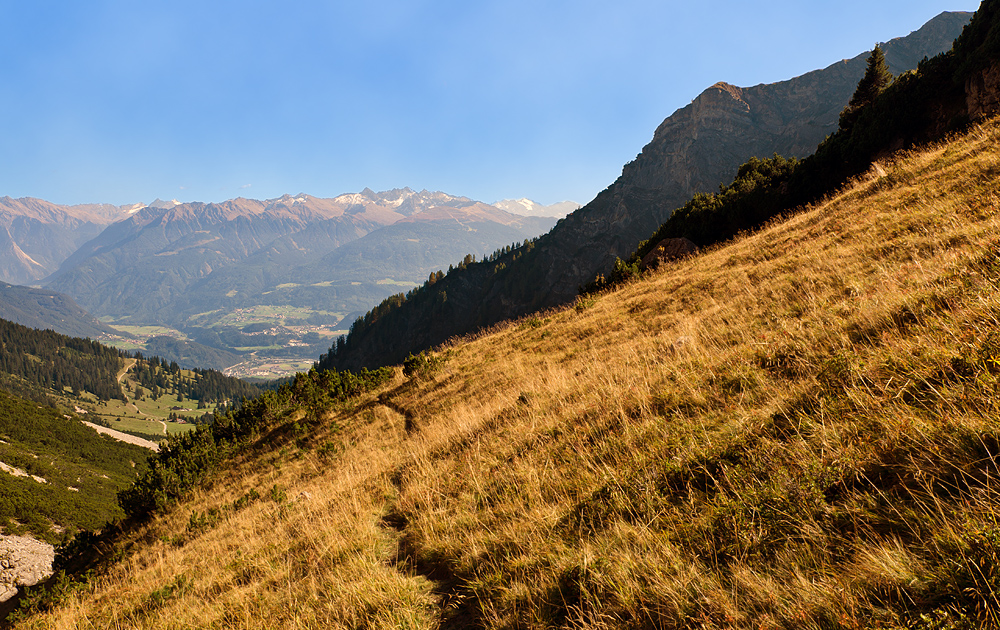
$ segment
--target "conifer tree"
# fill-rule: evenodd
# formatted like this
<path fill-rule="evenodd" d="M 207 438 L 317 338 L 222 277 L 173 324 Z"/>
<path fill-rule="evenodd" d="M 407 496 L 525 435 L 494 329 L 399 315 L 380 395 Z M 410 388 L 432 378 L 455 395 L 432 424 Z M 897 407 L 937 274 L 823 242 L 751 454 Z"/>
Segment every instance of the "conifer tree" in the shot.
<path fill-rule="evenodd" d="M 893 76 L 887 65 L 885 58 L 880 46 L 876 45 L 869 57 L 865 74 L 859 82 L 855 92 L 846 108 L 842 112 L 840 116 L 840 129 L 845 130 L 852 126 L 860 111 L 875 100 L 879 94 L 891 84 Z"/>

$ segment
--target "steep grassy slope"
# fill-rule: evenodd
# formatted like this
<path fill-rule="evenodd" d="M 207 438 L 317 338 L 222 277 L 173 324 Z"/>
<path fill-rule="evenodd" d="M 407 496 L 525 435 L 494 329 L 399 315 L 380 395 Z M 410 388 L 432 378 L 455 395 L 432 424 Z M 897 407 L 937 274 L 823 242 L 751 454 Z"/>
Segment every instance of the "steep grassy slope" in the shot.
<path fill-rule="evenodd" d="M 376 391 L 325 411 L 294 406 L 277 411 L 257 440 L 212 481 L 120 539 L 105 572 L 54 610 L 22 621 L 23 628 L 360 627 L 974 628 L 1000 625 L 1000 537 L 997 457 L 1000 452 L 1000 124 L 996 120 L 946 144 L 884 164 L 834 196 L 753 235 L 659 270 L 654 276 L 570 308 L 509 324 L 437 352 Z"/>

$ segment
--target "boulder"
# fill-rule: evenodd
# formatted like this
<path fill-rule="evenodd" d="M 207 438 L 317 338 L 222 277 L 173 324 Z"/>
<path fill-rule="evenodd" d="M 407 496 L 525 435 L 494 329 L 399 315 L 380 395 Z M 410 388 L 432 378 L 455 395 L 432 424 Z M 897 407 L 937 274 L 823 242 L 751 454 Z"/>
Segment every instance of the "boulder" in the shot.
<path fill-rule="evenodd" d="M 0 536 L 0 602 L 4 602 L 16 595 L 19 586 L 32 586 L 48 578 L 52 573 L 52 566 L 54 559 L 54 550 L 53 546 L 29 537 L 15 536 Z"/>

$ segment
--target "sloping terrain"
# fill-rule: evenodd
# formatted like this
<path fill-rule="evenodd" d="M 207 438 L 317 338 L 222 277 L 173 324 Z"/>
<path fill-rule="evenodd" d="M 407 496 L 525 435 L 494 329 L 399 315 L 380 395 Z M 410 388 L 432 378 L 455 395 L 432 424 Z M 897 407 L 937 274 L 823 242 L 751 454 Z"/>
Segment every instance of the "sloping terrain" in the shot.
<path fill-rule="evenodd" d="M 352 627 L 949 628 L 996 627 L 1000 622 L 1000 538 L 997 458 L 1000 454 L 1000 124 L 995 120 L 949 142 L 881 164 L 834 195 L 754 234 L 662 268 L 649 277 L 566 308 L 501 326 L 409 363 L 385 385 L 344 402 L 325 405 L 322 389 L 267 397 L 258 407 L 260 428 L 220 471 L 205 477 L 208 440 L 159 473 L 163 491 L 184 496 L 122 534 L 108 551 L 105 572 L 47 613 L 27 618 L 19 627 Z M 218 440 L 236 426 L 222 422 Z M 204 480 L 187 492 L 182 481 Z"/>
<path fill-rule="evenodd" d="M 127 431 L 157 435 L 166 433 L 167 427 L 161 421 L 183 416 L 186 422 L 211 422 L 213 412 L 260 393 L 257 387 L 210 369 L 182 370 L 179 364 L 154 356 L 139 357 L 89 339 L 72 338 L 49 330 L 41 331 L 0 319 L 0 389 L 38 404 Z M 190 425 L 175 425 L 170 432 L 181 432 L 191 429 Z"/>
<path fill-rule="evenodd" d="M 73 299 L 66 295 L 50 291 L 8 284 L 0 282 L 0 318 L 36 329 L 49 329 L 68 336 L 96 338 L 116 332 L 102 323 L 78 306 Z"/>
<path fill-rule="evenodd" d="M 616 258 L 626 258 L 695 193 L 715 191 L 721 182 L 730 182 L 740 166 L 752 157 L 767 157 L 778 151 L 788 157 L 809 155 L 827 135 L 837 130 L 838 118 L 865 71 L 867 52 L 849 60 L 786 81 L 743 88 L 721 83 L 708 88 L 689 105 L 673 113 L 658 127 L 652 140 L 635 159 L 624 166 L 620 177 L 588 204 L 563 219 L 530 250 L 502 258 L 497 265 L 471 267 L 435 286 L 433 297 L 404 304 L 395 315 L 348 338 L 345 353 L 338 352 L 331 365 L 343 370 L 394 362 L 457 335 L 472 333 L 494 323 L 573 301 L 581 286 L 610 271 Z M 916 68 L 923 58 L 949 49 L 971 16 L 964 13 L 943 13 L 915 32 L 882 45 L 893 72 Z"/>
<path fill-rule="evenodd" d="M 128 486 L 143 469 L 148 450 L 100 435 L 74 418 L 66 417 L 57 409 L 46 408 L 0 391 L 0 473 L 0 532 L 7 534 L 27 534 L 54 543 L 59 542 L 65 533 L 72 534 L 81 529 L 93 530 L 122 517 L 123 513 L 115 501 L 116 491 Z"/>

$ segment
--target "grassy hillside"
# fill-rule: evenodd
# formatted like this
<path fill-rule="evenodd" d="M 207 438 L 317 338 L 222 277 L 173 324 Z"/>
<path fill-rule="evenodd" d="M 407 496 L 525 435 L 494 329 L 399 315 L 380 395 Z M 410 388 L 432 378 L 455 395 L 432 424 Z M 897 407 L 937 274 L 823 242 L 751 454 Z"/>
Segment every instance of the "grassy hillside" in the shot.
<path fill-rule="evenodd" d="M 141 358 L 89 339 L 72 338 L 49 330 L 37 330 L 0 319 L 0 389 L 12 394 L 128 432 L 156 436 L 169 433 L 165 420 L 207 423 L 220 405 L 231 405 L 261 392 L 258 387 L 210 369 L 183 370 L 176 362 L 168 362 L 156 356 Z M 184 432 L 191 426 L 182 423 L 169 426 L 169 432 Z"/>
<path fill-rule="evenodd" d="M 18 627 L 368 627 L 961 628 L 1000 627 L 1000 469 L 1000 123 L 993 121 L 949 143 L 879 165 L 854 183 L 791 218 L 610 292 L 464 340 L 397 371 L 391 382 L 346 403 L 307 408 L 308 396 L 262 408 L 259 428 L 226 467 L 117 540 L 102 574 L 53 610 L 23 620 Z"/>

